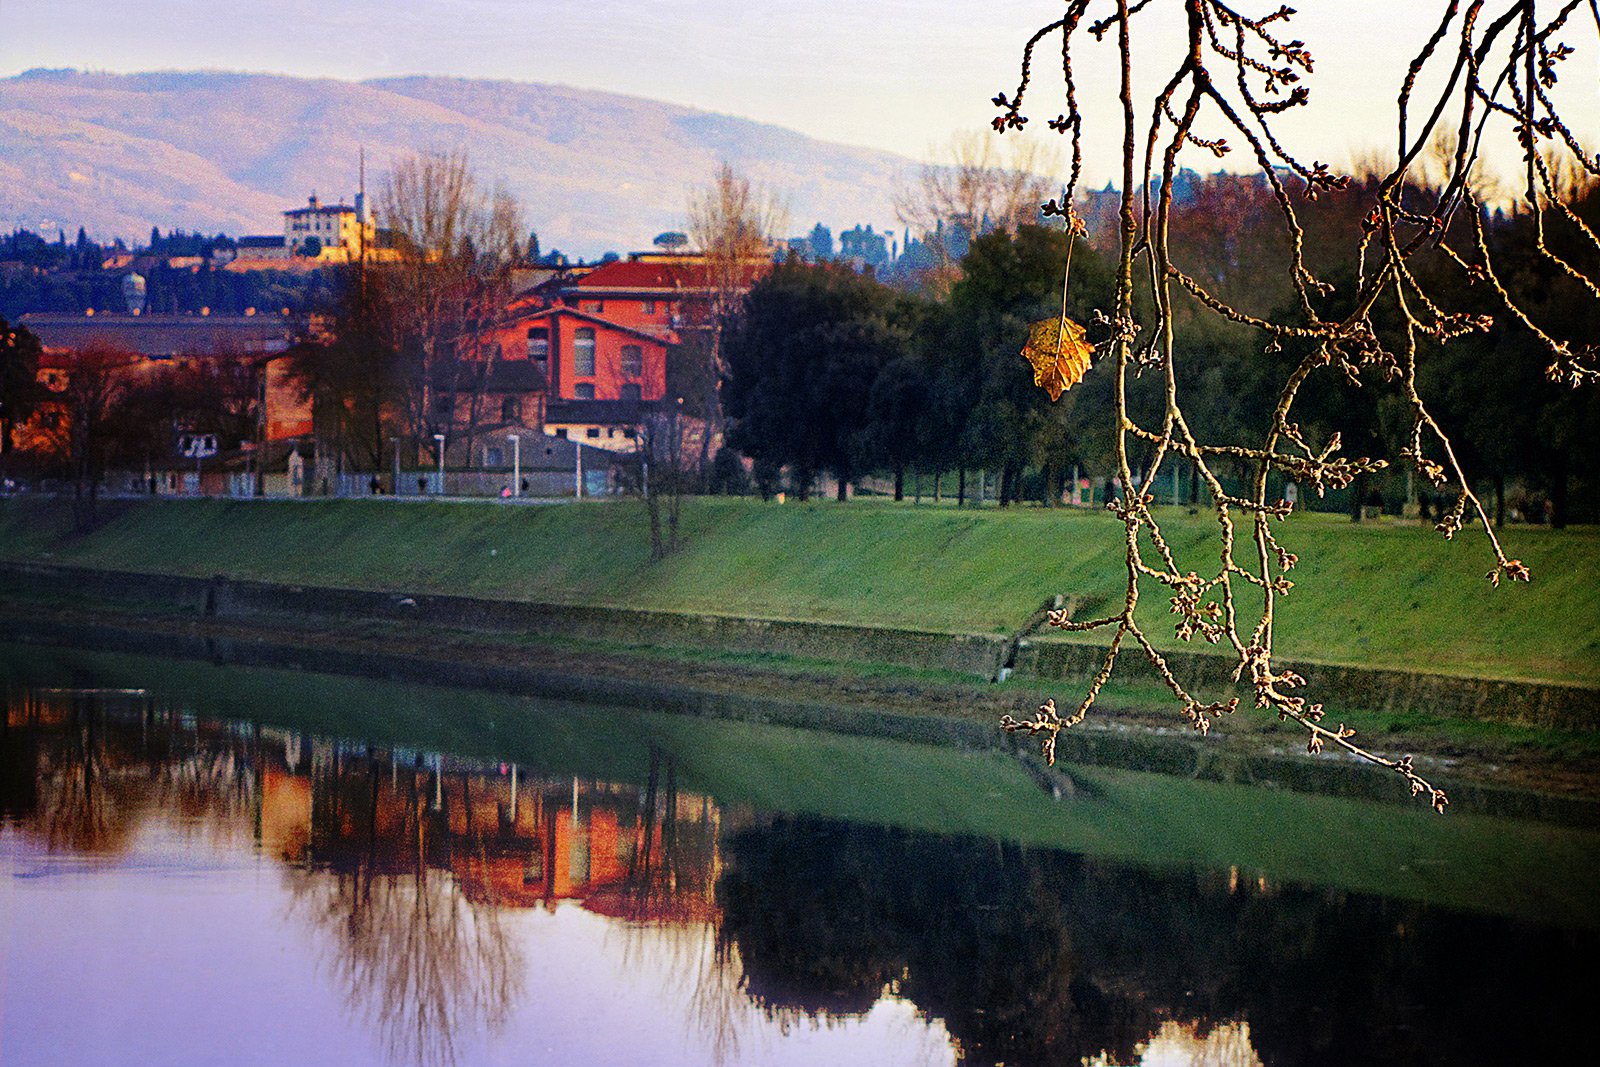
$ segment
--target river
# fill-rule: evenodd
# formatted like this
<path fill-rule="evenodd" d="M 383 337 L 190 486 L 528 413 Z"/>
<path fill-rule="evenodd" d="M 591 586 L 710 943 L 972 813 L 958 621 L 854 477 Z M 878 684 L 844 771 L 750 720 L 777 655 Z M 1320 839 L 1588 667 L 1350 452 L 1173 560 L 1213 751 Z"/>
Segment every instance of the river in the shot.
<path fill-rule="evenodd" d="M 0 1062 L 16 1067 L 47 1064 L 826 1064 L 1197 1065 L 1497 1064 L 1579 1059 L 1589 997 L 1577 979 L 1600 953 L 1600 832 L 1092 768 L 1071 768 L 1075 789 L 1054 798 L 1004 754 L 355 678 L 58 648 L 0 645 L 6 714 L 0 738 Z"/>

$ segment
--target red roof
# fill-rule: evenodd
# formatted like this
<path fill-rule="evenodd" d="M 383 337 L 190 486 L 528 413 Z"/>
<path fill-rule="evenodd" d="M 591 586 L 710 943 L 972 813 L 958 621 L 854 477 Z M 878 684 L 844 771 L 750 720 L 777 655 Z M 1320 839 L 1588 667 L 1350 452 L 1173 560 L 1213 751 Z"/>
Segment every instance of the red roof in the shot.
<path fill-rule="evenodd" d="M 636 291 L 647 290 L 676 291 L 705 289 L 708 283 L 704 266 L 694 261 L 619 260 L 599 267 L 577 280 L 575 288 L 586 292 L 598 290 L 617 291 Z M 772 263 L 762 260 L 741 264 L 742 285 L 749 286 L 769 271 Z"/>

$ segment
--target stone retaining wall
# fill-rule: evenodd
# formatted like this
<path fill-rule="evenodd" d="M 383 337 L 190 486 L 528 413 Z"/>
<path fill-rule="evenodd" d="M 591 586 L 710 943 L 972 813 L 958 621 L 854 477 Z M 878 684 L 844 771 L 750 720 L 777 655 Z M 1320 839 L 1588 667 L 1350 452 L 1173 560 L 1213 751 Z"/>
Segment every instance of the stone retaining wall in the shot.
<path fill-rule="evenodd" d="M 1373 668 L 1276 661 L 1280 668 L 1287 667 L 1307 679 L 1306 692 L 1342 710 L 1411 711 L 1510 724 L 1574 730 L 1600 730 L 1600 690 L 1576 686 L 1501 681 Z M 1017 657 L 1017 672 L 1045 679 L 1088 680 L 1101 666 L 1104 649 L 1089 644 L 1023 641 Z M 1246 698 L 1248 686 L 1236 686 L 1230 677 L 1235 661 L 1219 655 L 1166 650 L 1162 654 L 1179 680 L 1211 695 L 1231 691 Z M 1134 649 L 1119 656 L 1119 667 L 1150 671 L 1144 656 Z"/>
<path fill-rule="evenodd" d="M 692 648 L 782 655 L 844 663 L 882 664 L 993 679 L 1013 656 L 1013 640 L 997 635 L 958 635 L 837 624 L 755 619 L 727 616 L 274 584 L 217 577 L 210 579 L 28 564 L 0 564 L 0 595 L 11 589 L 28 596 L 187 612 L 223 618 L 274 616 L 395 621 L 662 648 Z M 1600 730 L 1600 690 L 1576 686 L 1509 682 L 1346 666 L 1288 664 L 1307 679 L 1310 693 L 1340 710 L 1410 711 L 1511 724 L 1575 730 Z M 1098 669 L 1102 651 L 1093 645 L 1023 640 L 1015 645 L 1014 670 L 1019 677 L 1047 680 L 1086 680 Z M 1199 653 L 1163 653 L 1180 679 L 1210 694 L 1229 689 L 1232 663 L 1224 657 Z M 1136 672 L 1142 669 L 1142 657 L 1128 652 L 1123 661 Z"/>
<path fill-rule="evenodd" d="M 8 636 L 17 641 L 140 655 L 202 659 L 217 666 L 294 670 L 500 692 L 585 703 L 647 708 L 651 711 L 784 726 L 977 751 L 997 749 L 1011 753 L 1039 784 L 1059 797 L 1081 792 L 1070 765 L 1095 765 L 1188 778 L 1416 806 L 1390 771 L 1342 757 L 1233 753 L 1189 735 L 1163 735 L 1140 731 L 1088 728 L 1063 733 L 1058 742 L 1059 764 L 1045 769 L 1030 738 L 1004 734 L 988 722 L 712 692 L 629 678 L 575 674 L 466 660 L 447 661 L 374 651 L 360 653 L 258 641 L 132 631 L 109 625 L 24 622 Z M 1450 786 L 1451 810 L 1600 829 L 1600 801 L 1456 781 Z"/>
<path fill-rule="evenodd" d="M 9 588 L 37 597 L 61 596 L 126 605 L 184 610 L 221 618 L 285 615 L 353 620 L 376 619 L 667 648 L 682 647 L 784 655 L 808 659 L 892 665 L 994 678 L 1008 650 L 1009 640 L 1001 636 L 955 635 L 863 626 L 756 619 L 726 616 L 276 584 L 225 578 L 204 579 L 50 566 L 0 564 L 0 593 Z"/>

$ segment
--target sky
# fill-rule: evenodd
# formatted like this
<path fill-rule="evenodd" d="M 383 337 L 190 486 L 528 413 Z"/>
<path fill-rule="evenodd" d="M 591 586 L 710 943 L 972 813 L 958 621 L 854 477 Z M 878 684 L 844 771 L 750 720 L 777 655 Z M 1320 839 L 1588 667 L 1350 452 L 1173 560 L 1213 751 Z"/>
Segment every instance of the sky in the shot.
<path fill-rule="evenodd" d="M 779 124 L 825 140 L 882 148 L 921 160 L 959 131 L 985 128 L 996 109 L 988 101 L 998 91 L 1013 92 L 1022 45 L 1033 30 L 1060 15 L 1061 0 L 591 0 L 77 0 L 0 0 L 0 76 L 36 67 L 67 67 L 118 72 L 185 69 L 224 69 L 353 79 L 409 74 L 449 75 L 563 84 L 641 96 Z M 1431 30 L 1438 4 L 1429 0 L 1303 0 L 1291 26 L 1318 58 L 1311 105 L 1280 124 L 1291 147 L 1340 167 L 1357 154 L 1392 143 L 1395 87 L 1409 57 Z M 1113 35 L 1101 46 L 1086 42 L 1080 65 L 1082 92 L 1094 122 L 1087 177 L 1097 184 L 1114 175 L 1118 143 Z M 1590 26 L 1587 47 L 1563 78 L 1571 110 L 1590 137 L 1600 132 L 1600 72 Z M 1150 37 L 1168 70 L 1181 52 L 1181 19 L 1165 18 Z M 1058 98 L 1040 97 L 1029 136 L 1058 141 L 1041 127 L 1060 109 L 1059 73 L 1038 83 Z M 1239 0 L 1242 10 L 1264 12 L 1278 7 L 1278 0 Z M 1048 73 L 1055 62 L 1047 47 L 1039 66 Z"/>

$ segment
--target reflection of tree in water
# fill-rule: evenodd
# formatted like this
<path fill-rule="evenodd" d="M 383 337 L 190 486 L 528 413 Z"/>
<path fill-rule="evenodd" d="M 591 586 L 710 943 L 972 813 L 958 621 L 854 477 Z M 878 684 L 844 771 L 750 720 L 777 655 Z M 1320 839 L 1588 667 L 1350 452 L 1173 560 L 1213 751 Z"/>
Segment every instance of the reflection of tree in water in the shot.
<path fill-rule="evenodd" d="M 1262 1060 L 1272 1066 L 1560 1061 L 1585 994 L 1566 978 L 1600 950 L 1600 938 L 1377 898 L 1267 885 L 1223 874 L 1148 871 L 1060 853 L 797 817 L 727 836 L 719 899 L 725 911 L 719 937 L 742 957 L 748 993 L 772 1012 L 860 1013 L 891 987 L 946 1025 L 970 1063 L 1072 1063 L 1107 1052 L 1113 1062 L 1127 1062 L 1170 1019 L 1203 1035 L 1222 1022 L 1245 1021 Z"/>
<path fill-rule="evenodd" d="M 248 833 L 249 825 L 234 817 L 252 808 L 255 785 L 244 738 L 226 737 L 203 744 L 174 728 L 173 716 L 145 698 L 76 690 L 13 694 L 7 701 L 5 732 L 0 737 L 0 758 L 7 770 L 0 797 L 5 812 L 24 829 L 41 837 L 52 851 L 69 851 L 87 857 L 121 853 L 144 822 L 158 814 L 181 832 Z"/>
<path fill-rule="evenodd" d="M 469 901 L 451 867 L 452 852 L 464 849 L 477 853 L 466 858 L 486 865 L 491 842 L 489 829 L 470 826 L 465 839 L 448 833 L 448 812 L 433 802 L 444 797 L 437 772 L 381 767 L 376 759 L 345 761 L 336 756 L 322 769 L 313 812 L 313 847 L 318 870 L 297 870 L 289 878 L 297 912 L 326 934 L 330 969 L 346 993 L 351 1011 L 372 1025 L 391 1061 L 433 1065 L 458 1063 L 458 1041 L 470 1032 L 499 1030 L 521 992 L 522 958 L 517 946 L 506 934 L 489 885 L 490 900 Z M 470 796 L 462 801 L 470 813 Z"/>
<path fill-rule="evenodd" d="M 652 746 L 646 780 L 638 799 L 638 816 L 617 906 L 592 898 L 587 907 L 614 913 L 628 921 L 616 929 L 627 965 L 669 976 L 672 987 L 690 990 L 691 1022 L 705 1039 L 716 1064 L 736 1062 L 749 1004 L 738 989 L 736 964 L 720 949 L 713 934 L 715 913 L 715 875 L 720 868 L 719 841 L 721 815 L 706 797 L 685 798 L 679 791 L 677 761 Z"/>
<path fill-rule="evenodd" d="M 331 754 L 308 791 L 318 869 L 294 868 L 289 875 L 297 906 L 337 946 L 329 961 L 354 1010 L 373 1024 L 392 1058 L 429 1064 L 455 1062 L 457 1037 L 470 1030 L 499 1027 L 518 993 L 522 963 L 499 923 L 492 880 L 474 886 L 483 900 L 467 900 L 456 868 L 483 867 L 497 843 L 495 822 L 482 827 L 473 819 L 471 784 L 464 774 L 454 794 L 465 817 L 464 833 L 449 833 L 447 804 L 431 807 L 436 776 Z M 264 798 L 263 774 L 291 782 L 281 749 L 265 743 L 257 725 L 199 720 L 140 696 L 65 690 L 7 692 L 0 738 L 0 815 L 56 852 L 89 857 L 119 855 L 146 824 L 228 845 L 250 840 L 259 832 Z"/>

